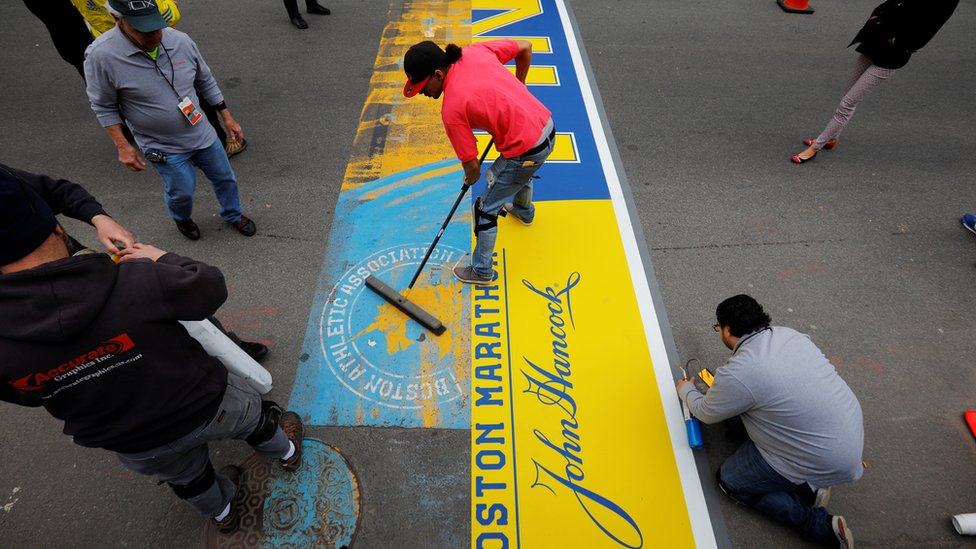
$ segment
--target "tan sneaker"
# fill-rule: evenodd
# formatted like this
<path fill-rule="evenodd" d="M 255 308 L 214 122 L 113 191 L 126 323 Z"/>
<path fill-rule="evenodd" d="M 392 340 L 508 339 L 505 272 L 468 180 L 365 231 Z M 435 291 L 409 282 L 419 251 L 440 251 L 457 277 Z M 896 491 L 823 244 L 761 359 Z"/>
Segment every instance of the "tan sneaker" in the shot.
<path fill-rule="evenodd" d="M 829 485 L 828 487 L 820 488 L 816 491 L 815 500 L 813 506 L 815 508 L 822 508 L 827 506 L 831 497 L 832 491 L 831 487 Z"/>
<path fill-rule="evenodd" d="M 514 204 L 510 203 L 505 203 L 503 206 L 503 210 L 506 214 L 519 222 L 523 225 L 527 226 L 531 226 L 535 220 L 527 220 L 519 216 L 515 211 Z"/>
<path fill-rule="evenodd" d="M 464 283 L 479 285 L 490 285 L 493 281 L 492 277 L 483 277 L 476 272 L 473 267 L 469 265 L 464 267 L 458 266 L 453 269 L 453 273 L 457 279 Z"/>
<path fill-rule="evenodd" d="M 295 412 L 287 411 L 281 417 L 279 425 L 288 437 L 295 447 L 295 453 L 287 460 L 280 460 L 282 468 L 290 472 L 296 471 L 302 465 L 302 445 L 304 436 L 304 432 L 302 420 Z"/>

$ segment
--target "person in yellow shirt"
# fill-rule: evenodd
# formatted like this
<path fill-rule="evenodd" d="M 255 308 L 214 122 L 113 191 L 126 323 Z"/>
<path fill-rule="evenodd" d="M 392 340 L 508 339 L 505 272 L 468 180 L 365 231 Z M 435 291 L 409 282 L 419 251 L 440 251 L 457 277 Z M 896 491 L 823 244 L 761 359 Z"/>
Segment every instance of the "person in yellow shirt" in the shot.
<path fill-rule="evenodd" d="M 115 20 L 105 8 L 103 0 L 71 0 L 71 2 L 85 20 L 93 37 L 96 38 L 116 25 Z M 181 14 L 177 2 L 173 0 L 155 0 L 155 3 L 168 26 L 172 28 L 180 21 Z"/>

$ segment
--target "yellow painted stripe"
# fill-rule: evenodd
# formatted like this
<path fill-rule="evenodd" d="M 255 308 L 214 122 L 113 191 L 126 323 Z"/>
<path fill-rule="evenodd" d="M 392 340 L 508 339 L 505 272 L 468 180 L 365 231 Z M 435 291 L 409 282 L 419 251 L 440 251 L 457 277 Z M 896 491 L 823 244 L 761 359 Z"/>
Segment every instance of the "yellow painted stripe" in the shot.
<path fill-rule="evenodd" d="M 579 157 L 577 147 L 575 141 L 575 136 L 571 133 L 565 133 L 557 132 L 553 150 L 546 162 L 548 163 L 563 162 L 579 162 Z M 478 133 L 476 137 L 478 147 L 480 151 L 487 145 L 491 137 L 490 135 L 483 133 Z M 489 158 L 494 158 L 498 156 L 498 151 L 493 146 L 489 153 Z"/>

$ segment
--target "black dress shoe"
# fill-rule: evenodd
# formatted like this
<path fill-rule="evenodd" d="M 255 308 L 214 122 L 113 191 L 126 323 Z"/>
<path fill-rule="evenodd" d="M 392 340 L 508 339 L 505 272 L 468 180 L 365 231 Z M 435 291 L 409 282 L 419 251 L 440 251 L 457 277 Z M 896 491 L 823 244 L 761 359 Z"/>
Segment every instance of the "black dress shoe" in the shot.
<path fill-rule="evenodd" d="M 311 14 L 328 15 L 332 12 L 327 8 L 318 4 L 318 3 L 314 1 L 306 3 L 307 9 L 307 13 Z"/>
<path fill-rule="evenodd" d="M 290 21 L 296 28 L 301 29 L 307 29 L 308 25 L 306 21 L 299 15 L 295 15 L 290 17 Z"/>
<path fill-rule="evenodd" d="M 195 222 L 191 219 L 184 222 L 174 220 L 179 231 L 187 238 L 194 241 L 199 240 L 201 236 L 199 228 Z"/>
<path fill-rule="evenodd" d="M 269 351 L 268 347 L 262 343 L 256 342 L 240 341 L 239 347 L 247 354 L 256 361 L 259 361 L 267 355 Z"/>
<path fill-rule="evenodd" d="M 242 235 L 250 237 L 256 234 L 256 226 L 252 220 L 243 215 L 235 222 L 228 222 L 242 234 Z"/>

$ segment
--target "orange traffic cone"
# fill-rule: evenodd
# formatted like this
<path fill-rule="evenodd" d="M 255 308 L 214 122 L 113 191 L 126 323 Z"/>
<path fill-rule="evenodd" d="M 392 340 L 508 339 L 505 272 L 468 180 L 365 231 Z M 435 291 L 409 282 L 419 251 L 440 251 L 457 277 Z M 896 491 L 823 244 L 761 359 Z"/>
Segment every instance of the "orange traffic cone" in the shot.
<path fill-rule="evenodd" d="M 811 14 L 815 12 L 809 5 L 809 0 L 777 0 L 777 4 L 785 11 L 789 13 L 794 13 Z"/>
<path fill-rule="evenodd" d="M 974 436 L 976 436 L 976 410 L 970 410 L 965 412 L 964 417 L 968 425 Z"/>

